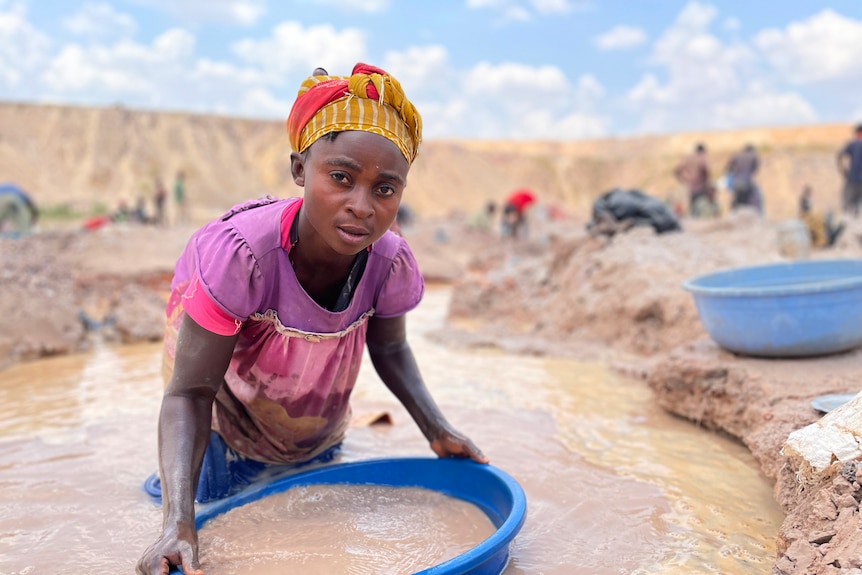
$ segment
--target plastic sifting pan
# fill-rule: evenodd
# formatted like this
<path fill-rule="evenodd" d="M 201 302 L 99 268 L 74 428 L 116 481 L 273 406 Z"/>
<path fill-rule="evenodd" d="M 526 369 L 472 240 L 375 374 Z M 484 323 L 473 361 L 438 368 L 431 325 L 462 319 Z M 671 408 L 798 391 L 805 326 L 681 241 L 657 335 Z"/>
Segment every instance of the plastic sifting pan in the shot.
<path fill-rule="evenodd" d="M 862 345 L 862 259 L 800 261 L 731 269 L 689 279 L 683 286 L 693 295 L 701 321 L 710 336 L 725 349 L 742 354 L 767 357 L 804 357 L 840 352 Z"/>
<path fill-rule="evenodd" d="M 420 572 L 415 575 L 499 575 L 508 564 L 510 544 L 523 525 L 526 515 L 526 499 L 522 488 L 512 477 L 494 466 L 479 464 L 469 460 L 448 458 L 387 458 L 331 465 L 257 484 L 237 494 L 207 505 L 197 512 L 196 525 L 198 529 L 208 520 L 231 509 L 298 486 L 337 484 L 372 485 L 399 487 L 417 487 L 436 491 L 474 504 L 485 513 L 497 529 L 490 537 L 461 555 Z M 177 575 L 183 571 L 175 569 L 170 572 Z"/>

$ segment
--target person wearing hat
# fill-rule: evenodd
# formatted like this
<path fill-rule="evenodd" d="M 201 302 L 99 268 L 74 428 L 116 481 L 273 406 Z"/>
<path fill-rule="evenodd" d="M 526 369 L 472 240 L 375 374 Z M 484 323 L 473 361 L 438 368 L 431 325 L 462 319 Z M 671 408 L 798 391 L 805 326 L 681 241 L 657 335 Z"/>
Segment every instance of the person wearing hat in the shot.
<path fill-rule="evenodd" d="M 240 204 L 193 234 L 177 263 L 168 304 L 164 359 L 167 384 L 159 416 L 159 478 L 149 481 L 148 491 L 163 499 L 163 531 L 137 563 L 138 574 L 167 573 L 170 566 L 181 566 L 186 574 L 200 574 L 194 504 L 232 494 L 268 465 L 294 465 L 330 459 L 343 439 L 350 417 L 349 401 L 365 347 L 380 378 L 407 409 L 437 456 L 470 458 L 483 464 L 489 461 L 478 448 L 447 421 L 426 388 L 405 335 L 405 314 L 417 306 L 424 292 L 424 282 L 406 241 L 390 231 L 405 189 L 408 172 L 419 151 L 422 129 L 421 117 L 395 78 L 378 68 L 359 63 L 348 77 L 331 76 L 320 68 L 302 84 L 287 121 L 293 181 L 304 190 L 302 198 L 265 198 Z"/>

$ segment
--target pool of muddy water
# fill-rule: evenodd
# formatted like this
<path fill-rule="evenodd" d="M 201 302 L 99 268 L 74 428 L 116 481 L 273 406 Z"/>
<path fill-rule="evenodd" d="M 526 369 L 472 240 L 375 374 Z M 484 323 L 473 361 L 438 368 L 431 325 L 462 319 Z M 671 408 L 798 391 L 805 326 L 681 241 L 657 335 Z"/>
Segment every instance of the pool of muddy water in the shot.
<path fill-rule="evenodd" d="M 436 343 L 424 334 L 443 328 L 449 291 L 433 288 L 408 319 L 411 344 L 429 387 L 453 425 L 470 436 L 496 465 L 517 479 L 527 494 L 528 518 L 511 548 L 511 560 L 504 575 L 635 574 L 767 574 L 774 556 L 774 538 L 783 516 L 772 498 L 771 487 L 744 446 L 673 417 L 656 407 L 646 386 L 598 365 L 562 359 L 510 355 L 490 350 L 458 350 Z M 162 386 L 159 344 L 113 347 L 96 344 L 90 354 L 53 358 L 15 366 L 0 373 L 0 574 L 133 572 L 136 559 L 157 535 L 162 510 L 141 491 L 142 480 L 156 469 L 156 425 Z M 351 428 L 337 461 L 354 461 L 377 457 L 432 455 L 421 434 L 366 361 L 352 399 L 357 424 Z M 216 555 L 225 551 L 241 561 L 300 550 L 311 554 L 333 536 L 327 526 L 306 528 L 303 538 L 272 539 L 227 537 L 208 527 L 201 531 L 202 566 L 208 574 L 226 573 Z M 384 520 L 368 519 L 343 537 L 362 540 L 362 554 L 391 553 L 373 545 Z M 436 548 L 451 545 L 432 531 L 421 544 Z M 382 411 L 391 415 L 392 425 L 365 425 Z M 452 527 L 452 515 L 435 516 L 438 528 Z M 286 530 L 295 528 L 290 511 L 279 515 Z M 350 573 L 375 573 L 373 564 L 359 565 Z M 262 500 L 262 513 L 274 510 L 277 502 Z M 335 561 L 351 561 L 342 553 Z"/>
<path fill-rule="evenodd" d="M 222 575 L 253 572 L 257 575 L 281 575 L 285 573 L 375 573 L 390 575 L 408 575 L 432 567 L 466 552 L 493 534 L 496 528 L 479 508 L 467 502 L 425 489 L 363 485 L 313 485 L 294 488 L 229 511 L 212 519 L 201 529 L 201 536 L 209 541 L 202 559 L 209 564 L 207 575 Z"/>

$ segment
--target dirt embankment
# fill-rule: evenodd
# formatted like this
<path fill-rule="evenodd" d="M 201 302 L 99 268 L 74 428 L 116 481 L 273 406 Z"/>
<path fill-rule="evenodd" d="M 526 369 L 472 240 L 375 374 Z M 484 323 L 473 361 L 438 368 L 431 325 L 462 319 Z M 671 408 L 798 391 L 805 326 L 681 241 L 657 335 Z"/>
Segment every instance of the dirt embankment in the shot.
<path fill-rule="evenodd" d="M 4 264 L 0 279 L 0 313 L 10 320 L 10 326 L 0 332 L 0 369 L 14 362 L 53 355 L 77 352 L 87 349 L 94 334 L 103 339 L 122 342 L 155 341 L 162 337 L 164 326 L 164 307 L 174 264 L 189 234 L 188 229 L 169 229 L 125 225 L 105 227 L 92 233 L 79 230 L 46 232 L 18 239 L 0 239 L 0 260 Z"/>
<path fill-rule="evenodd" d="M 208 220 L 235 203 L 267 194 L 284 197 L 301 193 L 290 178 L 289 146 L 283 121 L 257 121 L 215 116 L 133 110 L 121 107 L 95 108 L 0 102 L 0 181 L 13 181 L 30 192 L 41 207 L 67 206 L 85 212 L 97 204 L 113 210 L 121 199 L 133 206 L 138 198 L 153 199 L 153 175 L 160 175 L 169 186 L 177 170 L 185 171 L 192 214 Z M 588 218 L 593 199 L 613 187 L 635 188 L 660 198 L 675 194 L 679 188 L 672 175 L 674 166 L 700 141 L 707 146 L 714 179 L 720 176 L 730 156 L 747 143 L 755 144 L 762 158 L 759 180 L 764 192 L 767 215 L 772 218 L 795 217 L 798 195 L 806 182 L 813 187 L 816 206 L 837 209 L 840 179 L 835 160 L 836 152 L 852 134 L 849 125 L 815 125 L 809 126 L 663 135 L 570 142 L 532 141 L 425 141 L 411 173 L 405 199 L 422 217 L 444 217 L 457 210 L 473 213 L 517 187 L 530 186 L 544 202 L 554 202 L 578 218 Z"/>
<path fill-rule="evenodd" d="M 862 389 L 862 349 L 827 357 L 792 360 L 752 359 L 724 351 L 709 339 L 699 320 L 692 296 L 682 288 L 683 281 L 693 276 L 731 267 L 781 261 L 778 224 L 762 220 L 749 213 L 739 213 L 720 221 L 684 221 L 684 232 L 655 235 L 650 228 L 637 228 L 609 239 L 591 237 L 573 225 L 545 230 L 527 244 L 494 244 L 468 264 L 466 273 L 456 282 L 450 314 L 453 324 L 462 326 L 460 337 L 465 343 L 500 346 L 516 350 L 605 360 L 630 375 L 644 379 L 665 409 L 714 430 L 736 437 L 750 448 L 766 476 L 775 481 L 775 498 L 788 514 L 777 543 L 779 553 L 772 571 L 780 575 L 839 574 L 862 566 L 862 522 L 859 504 L 862 494 L 853 463 L 850 469 L 830 475 L 822 484 L 802 487 L 780 449 L 791 432 L 814 422 L 821 416 L 809 403 L 819 394 L 855 393 Z M 853 220 L 835 248 L 811 254 L 816 258 L 862 258 L 862 222 Z"/>

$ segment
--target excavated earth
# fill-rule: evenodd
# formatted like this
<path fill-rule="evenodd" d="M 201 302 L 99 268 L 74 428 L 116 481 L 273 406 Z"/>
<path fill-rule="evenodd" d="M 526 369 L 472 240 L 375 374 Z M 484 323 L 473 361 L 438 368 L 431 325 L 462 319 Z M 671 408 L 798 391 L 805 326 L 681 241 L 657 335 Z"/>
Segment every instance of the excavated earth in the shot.
<path fill-rule="evenodd" d="M 782 261 L 777 225 L 744 212 L 721 220 L 685 222 L 683 232 L 657 235 L 648 228 L 635 228 L 611 238 L 588 236 L 582 221 L 534 221 L 529 241 L 504 241 L 496 233 L 472 228 L 464 216 L 420 222 L 404 231 L 428 280 L 454 286 L 446 339 L 451 343 L 500 347 L 514 352 L 565 356 L 602 361 L 650 386 L 660 406 L 703 427 L 738 438 L 751 450 L 766 476 L 775 482 L 775 497 L 787 515 L 777 539 L 778 552 L 772 573 L 783 575 L 855 573 L 862 565 L 862 521 L 860 517 L 862 466 L 857 480 L 857 461 L 838 466 L 819 485 L 801 485 L 781 449 L 788 434 L 821 418 L 810 400 L 824 394 L 858 392 L 862 387 L 862 349 L 818 358 L 777 360 L 747 358 L 724 351 L 710 340 L 700 324 L 692 298 L 680 285 L 687 277 L 733 266 Z M 81 229 L 47 231 L 23 238 L 0 240 L 0 312 L 11 320 L 0 334 L 0 369 L 14 362 L 86 350 L 95 338 L 124 342 L 157 341 L 162 337 L 164 303 L 169 290 L 172 267 L 193 228 L 122 224 L 87 232 Z M 862 253 L 862 222 L 852 222 L 837 247 L 810 254 L 814 258 L 858 258 Z"/>
<path fill-rule="evenodd" d="M 460 344 L 491 345 L 518 352 L 568 356 L 606 362 L 649 385 L 662 407 L 709 429 L 736 437 L 751 449 L 786 513 L 773 572 L 782 575 L 861 573 L 862 539 L 859 504 L 862 495 L 854 461 L 836 466 L 819 485 L 800 485 L 796 468 L 780 454 L 788 434 L 821 418 L 809 402 L 821 394 L 858 392 L 862 386 L 862 351 L 801 360 L 760 360 L 733 355 L 718 348 L 703 330 L 691 297 L 680 286 L 687 277 L 724 268 L 785 260 L 777 239 L 781 220 L 794 217 L 801 185 L 812 185 L 817 209 L 838 209 L 840 177 L 835 168 L 835 152 L 850 134 L 847 126 L 829 125 L 572 142 L 428 142 L 412 171 L 406 200 L 421 219 L 405 233 L 428 280 L 454 286 L 446 340 Z M 154 173 L 168 181 L 180 168 L 188 175 L 192 219 L 200 225 L 233 204 L 268 193 L 284 196 L 301 192 L 290 185 L 289 152 L 282 123 L 128 110 L 120 107 L 101 109 L 7 103 L 0 106 L 0 173 L 32 194 L 44 213 L 38 234 L 18 239 L 0 239 L 0 312 L 7 321 L 0 333 L 0 370 L 14 362 L 86 350 L 96 338 L 121 342 L 158 341 L 163 335 L 163 310 L 174 263 L 193 228 L 111 225 L 89 232 L 72 222 L 54 230 L 51 215 L 113 212 L 119 203 L 151 198 Z M 759 178 L 766 200 L 766 219 L 743 213 L 713 221 L 683 221 L 683 232 L 660 235 L 642 227 L 608 238 L 593 238 L 584 231 L 593 200 L 611 187 L 636 188 L 666 200 L 680 197 L 672 168 L 696 141 L 707 142 L 713 167 L 721 166 L 746 141 L 758 146 L 763 164 Z M 522 185 L 536 190 L 541 206 L 553 206 L 570 217 L 552 222 L 535 210 L 528 241 L 512 242 L 470 226 L 470 215 Z M 810 254 L 812 258 L 862 258 L 862 222 L 854 220 L 834 248 Z"/>

